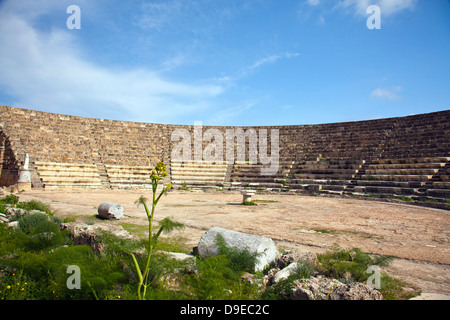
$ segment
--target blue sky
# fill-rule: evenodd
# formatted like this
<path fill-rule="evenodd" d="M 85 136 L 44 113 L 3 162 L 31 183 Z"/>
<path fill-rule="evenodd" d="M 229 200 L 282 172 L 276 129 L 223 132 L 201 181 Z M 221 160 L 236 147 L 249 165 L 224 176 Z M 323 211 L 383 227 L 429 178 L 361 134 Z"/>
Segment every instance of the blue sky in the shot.
<path fill-rule="evenodd" d="M 450 109 L 450 2 L 443 0 L 225 0 L 112 1 L 100 0 L 2 0 L 0 4 L 0 104 L 65 114 L 108 119 L 177 124 L 191 124 L 200 120 L 205 125 L 278 125 L 311 124 L 376 119 L 437 111 Z M 368 30 L 366 23 L 371 14 L 366 12 L 368 5 L 378 5 L 381 10 L 381 29 Z M 66 11 L 69 5 L 77 5 L 81 11 L 81 29 L 67 29 L 66 22 L 70 15 Z"/>

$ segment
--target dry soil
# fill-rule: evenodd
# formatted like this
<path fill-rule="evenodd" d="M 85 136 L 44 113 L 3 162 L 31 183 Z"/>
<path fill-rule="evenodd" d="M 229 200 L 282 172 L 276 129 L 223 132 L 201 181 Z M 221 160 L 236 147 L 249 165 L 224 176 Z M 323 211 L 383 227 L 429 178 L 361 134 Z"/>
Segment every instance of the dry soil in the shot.
<path fill-rule="evenodd" d="M 202 234 L 211 227 L 220 227 L 270 237 L 275 241 L 279 249 L 300 249 L 318 253 L 327 252 L 335 243 L 344 248 L 359 248 L 365 252 L 396 257 L 391 265 L 382 270 L 425 292 L 450 295 L 450 247 L 449 243 L 450 227 L 449 211 L 403 204 L 349 198 L 274 194 L 258 194 L 253 197 L 257 205 L 253 206 L 241 206 L 242 196 L 239 192 L 213 192 L 171 191 L 167 196 L 162 198 L 156 210 L 155 220 L 159 221 L 165 217 L 170 217 L 177 221 L 184 223 L 186 228 L 171 235 L 180 238 L 190 247 L 196 246 Z M 135 191 L 92 190 L 88 191 L 35 191 L 25 192 L 20 195 L 21 201 L 39 199 L 51 205 L 61 217 L 73 216 L 80 220 L 94 217 L 97 213 L 97 208 L 104 200 L 122 204 L 125 213 L 121 220 L 95 222 L 103 223 L 148 225 L 144 209 L 134 204 L 141 194 L 151 199 L 151 191 Z"/>

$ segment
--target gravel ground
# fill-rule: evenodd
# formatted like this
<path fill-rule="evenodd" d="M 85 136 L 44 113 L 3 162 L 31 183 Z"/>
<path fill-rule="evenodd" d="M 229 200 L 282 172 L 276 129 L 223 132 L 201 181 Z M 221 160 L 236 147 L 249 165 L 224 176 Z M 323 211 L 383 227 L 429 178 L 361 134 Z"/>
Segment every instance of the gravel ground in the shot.
<path fill-rule="evenodd" d="M 320 253 L 330 249 L 335 242 L 344 248 L 359 248 L 365 252 L 396 257 L 393 262 L 385 271 L 425 292 L 450 295 L 450 255 L 449 248 L 450 222 L 448 210 L 420 207 L 407 204 L 391 203 L 350 198 L 290 195 L 280 194 L 258 194 L 253 197 L 257 205 L 253 206 L 241 206 L 242 196 L 239 192 L 217 192 L 171 191 L 167 197 L 163 197 L 157 207 L 155 217 L 156 222 L 167 216 L 185 224 L 186 228 L 171 235 L 178 237 L 182 237 L 188 246 L 195 246 L 203 233 L 210 228 L 215 226 L 270 237 L 276 242 L 279 249 L 290 249 L 295 248 Z M 97 208 L 104 200 L 122 204 L 125 213 L 123 219 L 116 221 L 96 221 L 96 223 L 124 223 L 148 225 L 143 207 L 137 207 L 134 203 L 141 194 L 151 199 L 151 192 L 142 190 L 126 191 L 101 190 L 83 191 L 33 191 L 20 194 L 20 200 L 39 199 L 51 205 L 60 217 L 75 216 L 79 219 L 91 217 L 97 214 Z"/>

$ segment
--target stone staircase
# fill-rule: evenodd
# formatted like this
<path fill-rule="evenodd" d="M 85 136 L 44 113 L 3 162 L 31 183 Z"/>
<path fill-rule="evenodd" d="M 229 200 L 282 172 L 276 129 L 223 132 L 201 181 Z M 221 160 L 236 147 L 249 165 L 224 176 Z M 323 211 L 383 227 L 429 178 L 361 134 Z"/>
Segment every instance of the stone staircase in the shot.
<path fill-rule="evenodd" d="M 366 161 L 362 160 L 336 159 L 318 158 L 315 160 L 306 160 L 298 162 L 293 172 L 293 177 L 289 182 L 289 187 L 296 192 L 317 192 L 333 194 L 342 194 L 363 165 Z"/>
<path fill-rule="evenodd" d="M 443 201 L 447 201 L 450 200 L 450 162 L 446 162 L 446 164 L 440 168 L 438 172 L 425 184 L 425 188 L 420 191 L 427 195 L 426 196 L 427 198 L 436 199 Z"/>
<path fill-rule="evenodd" d="M 352 191 L 353 194 L 366 195 L 374 195 L 380 197 L 408 197 L 410 198 L 426 196 L 426 183 L 444 167 L 450 158 L 446 157 L 432 157 L 430 158 L 390 159 L 383 159 L 373 160 L 365 170 L 364 174 L 361 175 L 360 180 L 356 181 Z"/>

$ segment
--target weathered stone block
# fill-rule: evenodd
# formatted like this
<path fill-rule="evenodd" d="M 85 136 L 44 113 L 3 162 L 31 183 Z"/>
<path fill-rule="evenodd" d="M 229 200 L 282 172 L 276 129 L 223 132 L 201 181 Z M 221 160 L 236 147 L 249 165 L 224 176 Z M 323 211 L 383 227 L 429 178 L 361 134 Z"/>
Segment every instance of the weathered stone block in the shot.
<path fill-rule="evenodd" d="M 198 243 L 198 252 L 201 257 L 215 256 L 220 254 L 216 241 L 218 235 L 222 236 L 227 246 L 234 247 L 241 250 L 247 250 L 253 253 L 259 253 L 255 268 L 256 271 L 262 271 L 266 265 L 270 265 L 273 264 L 277 256 L 277 249 L 273 240 L 269 238 L 256 235 L 248 234 L 231 230 L 215 227 L 205 232 Z"/>
<path fill-rule="evenodd" d="M 117 204 L 109 202 L 103 202 L 98 208 L 98 214 L 101 218 L 105 219 L 109 219 L 113 218 L 117 219 L 121 219 L 123 215 L 123 207 L 119 204 Z"/>

